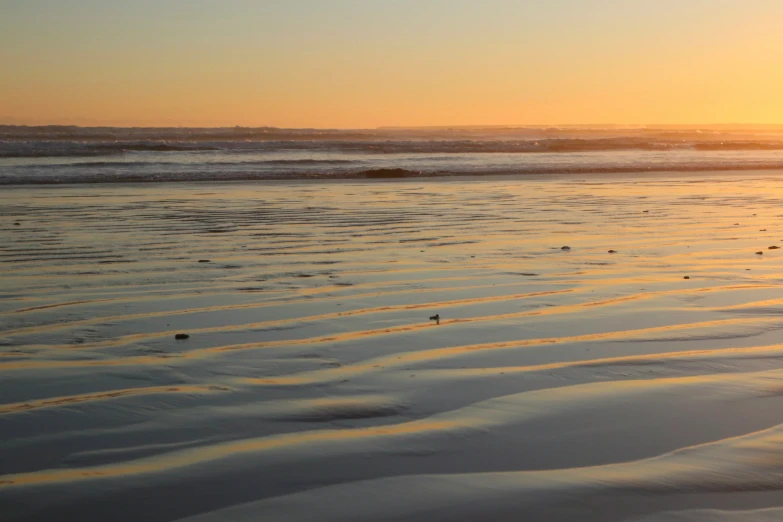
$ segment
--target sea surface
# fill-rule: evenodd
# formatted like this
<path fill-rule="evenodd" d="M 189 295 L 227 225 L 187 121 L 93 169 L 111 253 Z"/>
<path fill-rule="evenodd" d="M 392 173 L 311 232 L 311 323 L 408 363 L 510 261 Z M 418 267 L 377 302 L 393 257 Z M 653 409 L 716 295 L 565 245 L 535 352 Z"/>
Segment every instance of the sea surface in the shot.
<path fill-rule="evenodd" d="M 20 522 L 62 520 L 134 522 L 204 521 L 496 521 L 661 522 L 768 522 L 783 517 L 783 247 L 783 170 L 745 170 L 654 173 L 645 172 L 427 178 L 75 184 L 0 186 L 0 520 Z M 6 156 L 4 170 L 65 180 L 91 170 L 83 167 L 40 167 L 47 162 L 129 161 L 129 168 L 162 168 L 160 158 L 279 156 L 298 152 L 144 151 L 55 158 Z M 658 155 L 666 157 L 779 154 L 772 151 L 677 151 L 552 152 L 552 158 Z M 534 162 L 543 155 L 519 153 L 445 153 L 444 157 L 511 158 Z M 363 152 L 368 161 L 390 161 L 390 154 Z M 94 167 L 116 180 L 126 179 L 112 167 Z M 351 158 L 344 150 L 322 153 Z M 77 142 L 56 143 L 70 151 Z"/>
<path fill-rule="evenodd" d="M 379 169 L 400 169 L 385 175 L 401 177 L 472 175 L 592 173 L 670 171 L 695 171 L 783 169 L 783 128 L 771 126 L 717 126 L 701 128 L 665 127 L 521 127 L 337 130 L 250 128 L 191 129 L 187 128 L 127 128 L 36 127 L 0 126 L 0 184 L 50 184 L 54 183 L 343 178 L 374 177 Z"/>

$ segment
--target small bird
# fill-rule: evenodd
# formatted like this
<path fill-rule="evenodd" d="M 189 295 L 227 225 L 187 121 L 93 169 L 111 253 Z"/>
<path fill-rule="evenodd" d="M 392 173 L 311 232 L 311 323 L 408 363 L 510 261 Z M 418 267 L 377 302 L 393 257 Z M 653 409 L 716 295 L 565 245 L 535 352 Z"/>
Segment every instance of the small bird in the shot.
<path fill-rule="evenodd" d="M 440 319 L 440 315 L 438 314 L 435 315 L 430 317 L 429 319 L 432 320 L 436 321 L 437 324 L 439 324 Z"/>

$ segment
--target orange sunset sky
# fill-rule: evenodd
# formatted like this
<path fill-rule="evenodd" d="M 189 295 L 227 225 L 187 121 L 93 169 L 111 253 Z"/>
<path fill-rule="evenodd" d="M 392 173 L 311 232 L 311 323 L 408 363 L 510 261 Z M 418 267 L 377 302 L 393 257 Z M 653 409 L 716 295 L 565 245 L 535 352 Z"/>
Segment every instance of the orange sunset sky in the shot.
<path fill-rule="evenodd" d="M 146 0 L 124 1 L 82 0 L 4 0 L 0 2 L 0 123 L 23 124 L 256 126 L 305 127 L 374 127 L 378 126 L 618 123 L 783 123 L 783 0 L 482 0 L 221 0 Z"/>

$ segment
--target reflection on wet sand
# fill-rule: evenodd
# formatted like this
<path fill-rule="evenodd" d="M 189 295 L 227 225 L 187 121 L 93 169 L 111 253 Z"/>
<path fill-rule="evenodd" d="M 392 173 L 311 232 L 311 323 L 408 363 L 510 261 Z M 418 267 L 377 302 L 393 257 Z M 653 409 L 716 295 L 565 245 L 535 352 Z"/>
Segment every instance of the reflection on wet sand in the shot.
<path fill-rule="evenodd" d="M 7 187 L 0 217 L 0 341 L 0 503 L 8 520 L 78 519 L 98 511 L 115 520 L 425 520 L 435 511 L 448 520 L 511 519 L 610 521 L 645 520 L 702 520 L 710 513 L 728 520 L 761 520 L 776 513 L 782 481 L 780 414 L 783 397 L 780 278 L 783 262 L 776 225 L 783 197 L 773 176 L 744 172 L 688 176 L 677 174 L 429 181 L 220 184 L 133 185 L 36 188 Z M 195 490 L 213 492 L 173 503 L 170 496 Z"/>

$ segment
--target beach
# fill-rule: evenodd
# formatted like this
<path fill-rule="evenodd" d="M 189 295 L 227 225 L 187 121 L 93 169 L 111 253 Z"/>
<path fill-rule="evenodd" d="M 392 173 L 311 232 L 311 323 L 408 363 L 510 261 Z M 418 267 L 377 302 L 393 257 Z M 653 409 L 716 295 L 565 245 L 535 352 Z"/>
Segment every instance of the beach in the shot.
<path fill-rule="evenodd" d="M 582 522 L 755 521 L 780 520 L 783 483 L 783 275 L 783 178 L 778 170 L 594 173 L 369 180 L 354 179 L 6 185 L 0 194 L 0 515 L 2 521 L 86 520 L 142 521 L 373 521 L 576 520 Z"/>

